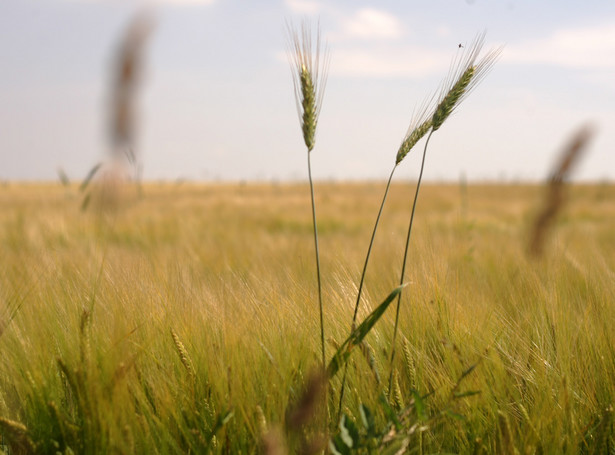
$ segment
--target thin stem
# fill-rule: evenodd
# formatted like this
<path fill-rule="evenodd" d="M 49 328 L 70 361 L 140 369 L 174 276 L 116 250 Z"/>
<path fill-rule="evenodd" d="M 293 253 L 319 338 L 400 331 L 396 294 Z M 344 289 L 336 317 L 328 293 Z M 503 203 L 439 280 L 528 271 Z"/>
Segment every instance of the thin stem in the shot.
<path fill-rule="evenodd" d="M 311 170 L 311 154 L 308 150 L 308 173 L 310 188 L 312 211 L 312 215 L 316 260 L 317 276 L 318 290 L 318 296 L 320 316 L 321 347 L 322 363 L 323 373 L 326 367 L 324 332 L 324 325 L 323 308 L 321 286 L 320 258 L 319 251 L 315 203 L 313 184 Z"/>
<path fill-rule="evenodd" d="M 398 164 L 395 164 L 390 174 L 385 191 L 376 220 L 370 241 L 366 257 L 359 284 L 357 298 L 355 305 L 351 327 L 351 331 L 354 330 L 363 288 L 364 280 L 366 275 L 366 271 L 373 245 L 376 233 L 384 206 L 392 180 L 393 176 Z M 338 410 L 338 416 L 337 421 L 340 418 L 345 388 L 346 377 L 347 375 L 348 363 L 346 363 L 344 369 L 340 394 Z"/>
<path fill-rule="evenodd" d="M 426 141 L 422 158 L 421 166 L 413 203 L 407 236 L 403 261 L 400 280 L 400 285 L 404 284 L 405 271 L 413 223 L 418 197 L 425 163 L 426 153 L 430 138 L 433 133 L 433 128 L 429 134 Z M 390 363 L 390 372 L 388 388 L 389 394 L 391 390 L 393 373 L 393 363 L 395 355 L 396 341 L 402 292 L 400 292 L 398 296 L 392 344 L 392 349 Z"/>
<path fill-rule="evenodd" d="M 352 322 L 354 327 L 356 320 L 362 292 L 367 267 L 370 257 L 376 233 L 384 206 L 392 180 L 397 164 L 393 168 L 388 179 L 383 199 L 381 204 L 379 210 L 370 241 L 359 285 L 357 299 L 355 305 Z"/>

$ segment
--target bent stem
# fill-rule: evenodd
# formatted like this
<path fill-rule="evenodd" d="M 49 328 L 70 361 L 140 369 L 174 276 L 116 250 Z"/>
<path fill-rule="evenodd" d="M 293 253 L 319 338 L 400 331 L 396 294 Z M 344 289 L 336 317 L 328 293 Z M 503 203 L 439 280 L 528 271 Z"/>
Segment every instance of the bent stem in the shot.
<path fill-rule="evenodd" d="M 318 295 L 320 318 L 321 346 L 322 366 L 324 372 L 326 366 L 324 332 L 324 323 L 323 308 L 321 286 L 321 280 L 320 263 L 319 250 L 317 226 L 314 192 L 311 170 L 311 154 L 308 150 L 308 175 L 310 186 L 311 201 L 314 238 L 316 261 L 317 277 Z"/>
<path fill-rule="evenodd" d="M 391 172 L 387 183 L 382 201 L 379 209 L 369 245 L 361 276 L 353 316 L 351 327 L 351 331 L 355 329 L 357 315 L 362 293 L 363 286 L 367 267 L 370 257 L 375 237 L 383 209 L 390 187 L 394 173 L 399 163 L 396 163 Z M 343 401 L 347 373 L 348 367 L 348 363 L 346 363 L 344 369 L 338 407 L 337 420 L 340 418 Z"/>
<path fill-rule="evenodd" d="M 414 198 L 413 203 L 407 236 L 404 255 L 401 272 L 400 284 L 404 284 L 405 268 L 406 268 L 408 252 L 416 206 L 417 206 L 418 197 L 425 163 L 426 153 L 430 138 L 434 130 L 432 129 L 427 137 L 423 153 L 420 171 Z M 392 384 L 393 374 L 393 363 L 395 355 L 399 316 L 402 292 L 400 292 L 397 299 L 397 303 L 391 354 L 390 363 L 390 373 L 388 385 L 388 389 L 390 394 Z"/>

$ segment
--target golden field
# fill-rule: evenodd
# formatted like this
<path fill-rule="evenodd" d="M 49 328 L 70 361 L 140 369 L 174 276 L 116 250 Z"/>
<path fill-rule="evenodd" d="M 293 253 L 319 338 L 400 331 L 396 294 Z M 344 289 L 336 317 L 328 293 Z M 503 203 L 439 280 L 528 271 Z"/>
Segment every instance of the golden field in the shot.
<path fill-rule="evenodd" d="M 129 189 L 114 211 L 100 211 L 95 202 L 87 211 L 80 210 L 82 196 L 74 185 L 6 183 L 0 187 L 0 428 L 2 451 L 16 453 L 274 453 L 274 449 L 295 451 L 326 426 L 331 438 L 340 432 L 336 408 L 341 378 L 331 378 L 327 403 L 302 426 L 299 436 L 289 429 L 288 416 L 320 358 L 319 322 L 309 189 L 307 184 L 145 184 L 140 195 Z M 615 392 L 615 186 L 606 184 L 569 186 L 568 201 L 549 234 L 542 258 L 527 257 L 528 235 L 544 194 L 540 185 L 429 184 L 422 187 L 411 240 L 401 308 L 397 355 L 393 365 L 396 388 L 389 393 L 387 383 L 395 308 L 390 307 L 367 336 L 364 351 L 352 351 L 343 412 L 361 428 L 361 402 L 371 410 L 377 426 L 404 436 L 407 453 L 614 453 L 613 405 Z M 324 326 L 328 359 L 348 336 L 362 266 L 385 183 L 315 183 L 323 284 Z M 391 188 L 368 269 L 359 317 L 362 321 L 398 284 L 414 184 L 398 183 Z M 376 436 L 373 443 L 352 453 L 374 453 L 396 448 Z M 387 408 L 406 418 L 395 428 Z"/>

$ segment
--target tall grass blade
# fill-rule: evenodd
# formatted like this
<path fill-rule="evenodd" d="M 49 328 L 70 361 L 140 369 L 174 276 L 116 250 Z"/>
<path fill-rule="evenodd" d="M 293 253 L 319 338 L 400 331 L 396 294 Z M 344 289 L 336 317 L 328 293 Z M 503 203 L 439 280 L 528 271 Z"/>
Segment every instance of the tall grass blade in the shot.
<path fill-rule="evenodd" d="M 104 163 L 100 162 L 95 165 L 88 173 L 86 177 L 80 186 L 79 190 L 82 192 L 85 191 Z"/>
<path fill-rule="evenodd" d="M 347 338 L 334 355 L 330 361 L 327 368 L 328 377 L 333 378 L 337 373 L 342 365 L 346 363 L 354 347 L 358 346 L 382 316 L 388 307 L 395 298 L 402 290 L 405 286 L 403 285 L 396 288 L 388 295 L 384 301 L 375 308 L 372 312 L 357 328 L 352 331 L 351 335 Z"/>
<path fill-rule="evenodd" d="M 422 178 L 423 174 L 427 148 L 433 132 L 433 129 L 428 136 L 424 148 L 421 165 L 419 176 L 414 197 L 407 235 L 400 277 L 400 284 L 404 282 L 410 240 L 414 217 Z M 393 362 L 395 357 L 396 347 L 396 339 L 398 328 L 400 307 L 401 303 L 401 291 L 397 297 L 397 302 L 395 318 L 393 338 L 392 341 L 390 363 L 390 371 L 388 387 L 389 391 L 391 390 L 393 378 Z"/>

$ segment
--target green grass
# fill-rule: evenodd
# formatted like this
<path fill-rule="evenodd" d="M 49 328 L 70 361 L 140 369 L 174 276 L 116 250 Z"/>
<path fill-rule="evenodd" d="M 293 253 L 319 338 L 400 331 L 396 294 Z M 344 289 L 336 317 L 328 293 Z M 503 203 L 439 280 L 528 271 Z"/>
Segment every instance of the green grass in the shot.
<path fill-rule="evenodd" d="M 310 373 L 320 365 L 319 314 L 316 295 L 309 193 L 306 185 L 145 185 L 142 200 L 129 196 L 115 216 L 81 212 L 78 189 L 56 185 L 7 184 L 0 189 L 0 418 L 0 434 L 15 453 L 145 453 L 258 453 L 264 434 L 284 433 L 286 414 L 298 399 Z M 410 453 L 612 453 L 615 352 L 615 187 L 607 185 L 570 187 L 571 201 L 557 221 L 542 260 L 527 258 L 528 229 L 541 201 L 542 187 L 506 185 L 424 185 L 409 252 L 408 281 L 400 311 L 400 348 L 395 360 L 400 407 L 412 405 L 413 387 L 425 396 L 425 419 L 446 408 L 456 412 L 432 422 L 409 446 Z M 317 184 L 327 359 L 348 336 L 364 256 L 384 183 Z M 393 184 L 366 277 L 359 322 L 398 285 L 413 185 Z M 379 426 L 389 421 L 378 398 L 385 389 L 395 312 L 389 309 L 367 336 L 381 384 L 359 351 L 350 356 L 344 412 L 358 423 L 360 404 L 370 407 Z M 336 431 L 335 413 L 340 377 L 330 383 L 329 429 Z M 456 391 L 481 393 L 450 401 L 450 393 L 464 371 L 476 364 Z M 321 422 L 310 423 L 306 435 L 321 430 Z"/>

